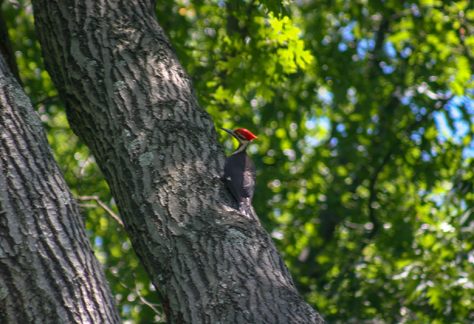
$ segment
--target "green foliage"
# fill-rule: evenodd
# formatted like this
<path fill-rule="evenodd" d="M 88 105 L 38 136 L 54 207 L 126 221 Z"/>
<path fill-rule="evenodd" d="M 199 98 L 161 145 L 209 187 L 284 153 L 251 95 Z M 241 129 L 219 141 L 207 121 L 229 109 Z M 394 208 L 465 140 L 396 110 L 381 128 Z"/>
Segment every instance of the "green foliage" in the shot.
<path fill-rule="evenodd" d="M 217 125 L 227 127 L 244 126 L 258 133 L 259 141 L 250 148 L 259 171 L 254 205 L 265 226 L 272 234 L 292 273 L 301 293 L 331 322 L 361 322 L 367 320 L 413 323 L 461 323 L 474 321 L 474 256 L 473 252 L 474 210 L 474 104 L 473 100 L 474 10 L 470 1 L 346 1 L 239 1 L 177 0 L 159 2 L 157 10 L 158 20 L 168 33 L 182 63 L 193 78 L 201 104 L 211 113 Z M 116 211 L 106 185 L 87 150 L 69 130 L 60 101 L 42 65 L 39 47 L 35 39 L 30 7 L 22 3 L 19 10 L 3 5 L 24 84 L 46 126 L 50 143 L 72 189 L 76 196 L 97 196 Z M 157 319 L 157 313 L 143 301 L 159 303 L 121 228 L 94 200 L 82 200 L 88 230 L 98 256 L 104 264 L 124 320 L 147 323 Z"/>

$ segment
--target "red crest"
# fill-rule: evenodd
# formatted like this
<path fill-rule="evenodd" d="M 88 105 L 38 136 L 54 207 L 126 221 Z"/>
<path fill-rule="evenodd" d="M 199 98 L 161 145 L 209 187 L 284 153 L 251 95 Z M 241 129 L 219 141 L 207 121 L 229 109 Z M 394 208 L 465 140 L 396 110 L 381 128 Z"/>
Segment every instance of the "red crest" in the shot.
<path fill-rule="evenodd" d="M 249 141 L 251 141 L 257 138 L 257 136 L 253 134 L 253 133 L 248 130 L 244 128 L 237 128 L 239 129 L 235 129 L 234 132 L 235 133 L 241 137 Z"/>

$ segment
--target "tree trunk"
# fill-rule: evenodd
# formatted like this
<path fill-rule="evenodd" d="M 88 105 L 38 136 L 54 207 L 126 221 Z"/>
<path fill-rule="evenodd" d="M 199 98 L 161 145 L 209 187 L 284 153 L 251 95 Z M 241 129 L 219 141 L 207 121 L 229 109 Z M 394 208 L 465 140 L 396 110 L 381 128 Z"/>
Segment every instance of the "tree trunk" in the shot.
<path fill-rule="evenodd" d="M 56 164 L 51 153 L 39 119 L 26 96 L 0 55 L 0 323 L 112 323 L 120 321 L 102 270 L 91 249 L 78 209 Z"/>
<path fill-rule="evenodd" d="M 35 0 L 34 5 L 36 27 L 44 53 L 46 66 L 66 103 L 71 127 L 91 149 L 110 186 L 135 249 L 161 295 L 169 322 L 178 323 L 312 323 L 323 322 L 318 314 L 299 297 L 289 273 L 269 237 L 256 219 L 250 219 L 238 213 L 221 180 L 224 158 L 222 150 L 217 142 L 214 126 L 208 114 L 198 106 L 190 80 L 180 65 L 167 38 L 154 17 L 154 1 L 124 1 Z"/>

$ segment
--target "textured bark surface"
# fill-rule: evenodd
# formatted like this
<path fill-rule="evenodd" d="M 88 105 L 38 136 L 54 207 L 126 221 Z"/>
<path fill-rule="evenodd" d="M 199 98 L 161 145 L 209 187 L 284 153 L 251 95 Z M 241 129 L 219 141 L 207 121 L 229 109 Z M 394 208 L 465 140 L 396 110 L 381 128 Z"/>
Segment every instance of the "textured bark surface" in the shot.
<path fill-rule="evenodd" d="M 5 62 L 0 55 L 0 323 L 113 323 L 119 321 L 102 269 L 94 256 L 76 205 L 52 156 L 39 118 L 32 108 L 30 102 L 17 82 L 9 71 Z"/>
<path fill-rule="evenodd" d="M 189 79 L 178 62 L 170 45 L 154 16 L 153 1 L 71 0 L 35 0 L 34 5 L 36 26 L 45 56 L 46 65 L 67 106 L 71 126 L 91 149 L 111 188 L 136 251 L 163 298 L 169 322 L 183 323 L 315 323 L 321 321 L 319 315 L 300 298 L 289 274 L 271 240 L 257 221 L 240 215 L 231 204 L 232 199 L 221 181 L 224 157 L 216 138 L 214 126 L 208 114 L 199 107 Z"/>

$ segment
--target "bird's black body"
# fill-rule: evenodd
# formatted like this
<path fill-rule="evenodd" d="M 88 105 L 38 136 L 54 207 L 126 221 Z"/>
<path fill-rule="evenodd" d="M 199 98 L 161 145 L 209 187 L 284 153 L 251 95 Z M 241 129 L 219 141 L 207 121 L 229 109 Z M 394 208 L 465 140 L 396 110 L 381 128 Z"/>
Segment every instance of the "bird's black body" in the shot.
<path fill-rule="evenodd" d="M 252 140 L 258 138 L 248 130 L 243 128 L 239 128 L 233 131 L 223 128 L 222 129 L 236 138 L 239 143 L 238 149 L 230 156 L 226 160 L 224 168 L 224 177 L 223 177 L 228 189 L 238 204 L 239 211 L 244 214 L 250 217 L 255 214 L 252 207 L 252 199 L 254 194 L 256 179 L 256 171 L 253 163 L 245 151 Z"/>
<path fill-rule="evenodd" d="M 237 152 L 227 158 L 225 163 L 224 172 L 224 177 L 227 186 L 232 195 L 240 206 L 246 202 L 251 203 L 254 194 L 256 174 L 255 165 L 246 153 L 245 148 L 241 151 L 237 150 Z"/>

